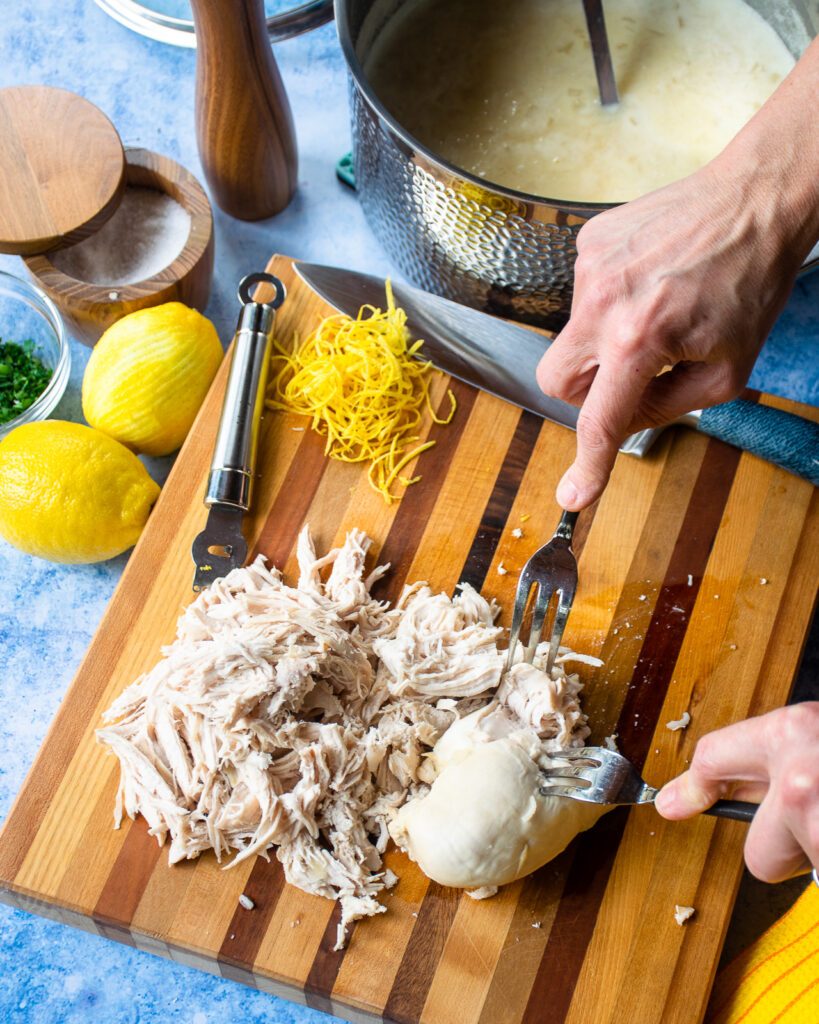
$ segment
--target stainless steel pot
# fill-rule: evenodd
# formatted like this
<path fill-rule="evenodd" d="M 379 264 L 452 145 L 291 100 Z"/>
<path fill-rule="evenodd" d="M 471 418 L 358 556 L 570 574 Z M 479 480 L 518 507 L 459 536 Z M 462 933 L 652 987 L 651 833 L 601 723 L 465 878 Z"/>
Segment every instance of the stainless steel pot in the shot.
<path fill-rule="evenodd" d="M 488 183 L 452 165 L 420 144 L 386 111 L 362 70 L 368 54 L 382 31 L 409 0 L 336 0 L 336 19 L 341 44 L 350 72 L 351 113 L 356 185 L 363 208 L 374 233 L 403 274 L 423 288 L 486 311 L 554 329 L 562 327 L 570 312 L 577 234 L 585 221 L 612 204 L 590 204 L 533 196 Z M 802 2 L 786 0 L 746 0 L 774 27 L 793 54 L 799 56 L 815 33 L 815 27 Z"/>

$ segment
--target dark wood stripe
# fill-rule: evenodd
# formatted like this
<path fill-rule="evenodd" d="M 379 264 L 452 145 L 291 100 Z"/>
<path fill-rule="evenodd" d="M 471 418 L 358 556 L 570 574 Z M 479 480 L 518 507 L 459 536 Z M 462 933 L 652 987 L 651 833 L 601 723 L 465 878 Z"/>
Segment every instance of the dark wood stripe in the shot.
<path fill-rule="evenodd" d="M 617 729 L 619 750 L 639 768 L 643 765 L 686 633 L 741 455 L 740 450 L 711 439 L 708 445 L 642 646 L 633 677 L 620 713 Z M 686 584 L 689 573 L 692 577 L 692 586 Z"/>
<path fill-rule="evenodd" d="M 628 816 L 626 808 L 620 808 L 604 816 L 590 833 L 585 833 L 575 841 L 573 855 L 570 847 L 571 862 L 559 904 L 539 967 L 533 981 L 521 1024 L 562 1024 L 567 1014 L 580 968 L 583 963 L 609 877 L 614 856 L 623 834 Z M 553 867 L 548 864 L 531 876 L 534 885 L 539 874 Z"/>
<path fill-rule="evenodd" d="M 418 549 L 423 533 L 448 472 L 476 399 L 477 390 L 453 379 L 449 384 L 458 403 L 456 415 L 450 424 L 433 424 L 427 439 L 436 441 L 436 447 L 426 454 L 423 469 L 423 486 L 411 486 L 402 497 L 384 543 L 377 557 L 379 563 L 390 563 L 390 570 L 372 590 L 380 600 L 395 601 L 401 593 L 411 563 Z M 337 905 L 329 920 L 310 970 L 305 987 L 308 1005 L 332 1014 L 330 997 L 343 961 L 345 950 L 333 951 L 341 908 Z M 444 395 L 436 412 L 440 416 L 447 415 L 450 406 L 449 397 Z"/>
<path fill-rule="evenodd" d="M 285 883 L 283 868 L 274 855 L 269 861 L 261 857 L 257 857 L 243 891 L 254 903 L 253 909 L 249 910 L 237 905 L 220 947 L 216 961 L 223 967 L 222 973 L 229 977 L 231 971 L 251 969 L 270 923 Z"/>
<path fill-rule="evenodd" d="M 688 574 L 699 582 L 705 571 L 731 489 L 741 453 L 722 442 L 710 440 L 674 544 L 655 609 L 640 652 L 633 687 L 628 689 L 618 722 L 618 744 L 622 752 L 641 767 L 680 652 L 698 586 L 687 587 Z M 574 843 L 575 852 L 558 909 L 521 1024 L 561 1024 L 565 1021 L 627 820 L 627 812 L 615 811 L 603 818 L 590 832 L 583 833 Z M 684 607 L 684 614 L 670 612 L 673 606 Z M 681 606 L 677 601 L 677 596 L 687 602 Z M 684 599 L 682 589 L 691 592 Z"/>
<path fill-rule="evenodd" d="M 384 1019 L 399 1024 L 417 1024 L 427 998 L 461 895 L 460 891 L 446 889 L 431 881 L 424 898 L 384 1010 Z M 538 437 L 543 421 L 530 413 L 522 412 L 501 466 L 478 528 L 458 579 L 481 588 Z"/>
<path fill-rule="evenodd" d="M 530 412 L 522 412 L 503 462 L 498 473 L 493 489 L 483 513 L 479 529 L 466 559 L 460 582 L 468 583 L 477 590 L 481 590 L 516 496 L 542 427 L 544 421 Z"/>
<path fill-rule="evenodd" d="M 394 1024 L 418 1024 L 438 964 L 462 895 L 462 891 L 443 887 L 434 882 L 430 882 L 418 913 L 418 917 L 403 957 L 384 1010 L 384 1020 Z"/>
<path fill-rule="evenodd" d="M 457 402 L 457 410 L 451 424 L 434 424 L 427 438 L 436 442 L 435 447 L 422 456 L 422 484 L 410 487 L 402 497 L 384 543 L 378 555 L 379 564 L 390 563 L 390 571 L 373 587 L 373 593 L 378 599 L 393 602 L 400 596 L 409 568 L 419 548 L 421 539 L 463 434 L 478 393 L 474 388 L 453 379 L 449 384 Z M 442 416 L 449 412 L 449 397 L 444 396 L 436 413 Z"/>
<path fill-rule="evenodd" d="M 103 924 L 128 927 L 162 851 L 155 836 L 149 835 L 147 822 L 141 816 L 131 823 L 124 841 L 97 901 L 93 913 L 94 920 Z"/>
<path fill-rule="evenodd" d="M 321 481 L 328 461 L 324 454 L 325 439 L 316 432 L 308 428 L 294 455 L 258 536 L 249 559 L 250 562 L 260 553 L 266 556 L 270 564 L 281 569 L 287 560 Z"/>
<path fill-rule="evenodd" d="M 330 995 L 335 984 L 344 956 L 344 950 L 334 950 L 338 928 L 341 918 L 341 905 L 336 903 L 324 932 L 304 987 L 307 1006 L 332 1015 L 333 1011 Z M 354 924 L 348 929 L 347 944 L 351 941 Z"/>

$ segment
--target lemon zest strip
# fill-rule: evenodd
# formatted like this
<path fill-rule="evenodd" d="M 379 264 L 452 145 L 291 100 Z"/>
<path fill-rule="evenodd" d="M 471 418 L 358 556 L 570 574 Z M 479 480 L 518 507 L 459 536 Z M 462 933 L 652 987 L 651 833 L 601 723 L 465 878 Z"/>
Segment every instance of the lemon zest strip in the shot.
<path fill-rule="evenodd" d="M 422 478 L 402 476 L 401 470 L 436 443 L 428 440 L 416 446 L 425 416 L 438 425 L 450 424 L 458 405 L 451 388 L 447 390 L 451 409 L 445 417 L 437 415 L 430 393 L 431 363 L 420 356 L 423 340 L 411 341 L 404 311 L 396 306 L 389 279 L 386 283 L 387 310 L 364 304 L 355 319 L 340 313 L 326 317 L 302 341 L 295 335 L 290 349 L 275 339 L 271 378 L 266 401 L 267 407 L 309 416 L 312 429 L 325 434 L 325 455 L 344 462 L 370 462 L 367 475 L 371 486 L 382 495 L 388 504 L 397 499 L 391 488 L 397 482 L 405 488 Z"/>

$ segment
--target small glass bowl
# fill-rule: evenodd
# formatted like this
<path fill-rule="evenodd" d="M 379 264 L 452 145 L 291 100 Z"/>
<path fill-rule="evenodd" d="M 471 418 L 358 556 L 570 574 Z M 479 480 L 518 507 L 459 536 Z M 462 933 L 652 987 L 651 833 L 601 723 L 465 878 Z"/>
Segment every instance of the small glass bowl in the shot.
<path fill-rule="evenodd" d="M 69 346 L 63 321 L 54 303 L 37 286 L 0 270 L 0 340 L 21 343 L 28 340 L 33 342 L 33 354 L 53 372 L 49 383 L 37 399 L 14 419 L 0 425 L 0 440 L 19 425 L 47 418 L 63 396 L 69 379 L 71 360 Z"/>

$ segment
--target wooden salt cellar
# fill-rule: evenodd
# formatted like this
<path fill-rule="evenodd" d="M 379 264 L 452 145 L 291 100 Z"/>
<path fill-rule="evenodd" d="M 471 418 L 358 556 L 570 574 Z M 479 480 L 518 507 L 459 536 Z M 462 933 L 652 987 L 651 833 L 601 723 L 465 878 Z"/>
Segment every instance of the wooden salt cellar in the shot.
<path fill-rule="evenodd" d="M 188 170 L 169 158 L 143 149 L 124 149 L 115 127 L 99 109 L 83 97 L 61 89 L 43 86 L 14 86 L 0 91 L 0 252 L 22 255 L 30 274 L 57 306 L 79 339 L 92 346 L 107 327 L 132 311 L 176 300 L 203 311 L 207 303 L 213 269 L 214 249 L 212 216 L 209 201 L 200 183 Z M 51 254 L 82 241 L 98 231 L 116 211 L 128 186 L 153 189 L 170 197 L 186 210 L 192 223 L 187 238 L 173 261 L 148 279 L 120 285 L 107 285 L 73 278 L 54 265 Z"/>
<path fill-rule="evenodd" d="M 294 194 L 297 178 L 297 150 L 291 110 L 268 37 L 263 0 L 192 0 L 197 46 L 196 85 L 196 126 L 201 163 L 214 199 L 225 212 L 240 219 L 252 221 L 270 217 L 283 210 Z"/>
<path fill-rule="evenodd" d="M 44 86 L 12 86 L 0 91 L 0 252 L 22 255 L 44 252 L 81 241 L 100 228 L 118 208 L 125 186 L 123 146 L 113 125 L 101 110 L 84 98 L 66 90 Z"/>
<path fill-rule="evenodd" d="M 151 277 L 142 281 L 120 285 L 105 285 L 77 280 L 63 272 L 44 254 L 26 257 L 24 262 L 35 280 L 58 306 L 79 340 L 93 346 L 106 328 L 124 316 L 137 310 L 176 300 L 203 311 L 208 301 L 214 262 L 214 243 L 211 208 L 206 195 L 197 179 L 181 165 L 167 157 L 145 149 L 125 148 L 125 182 L 132 187 L 150 188 L 168 195 L 188 212 L 191 219 L 191 228 L 183 248 L 170 264 Z"/>

